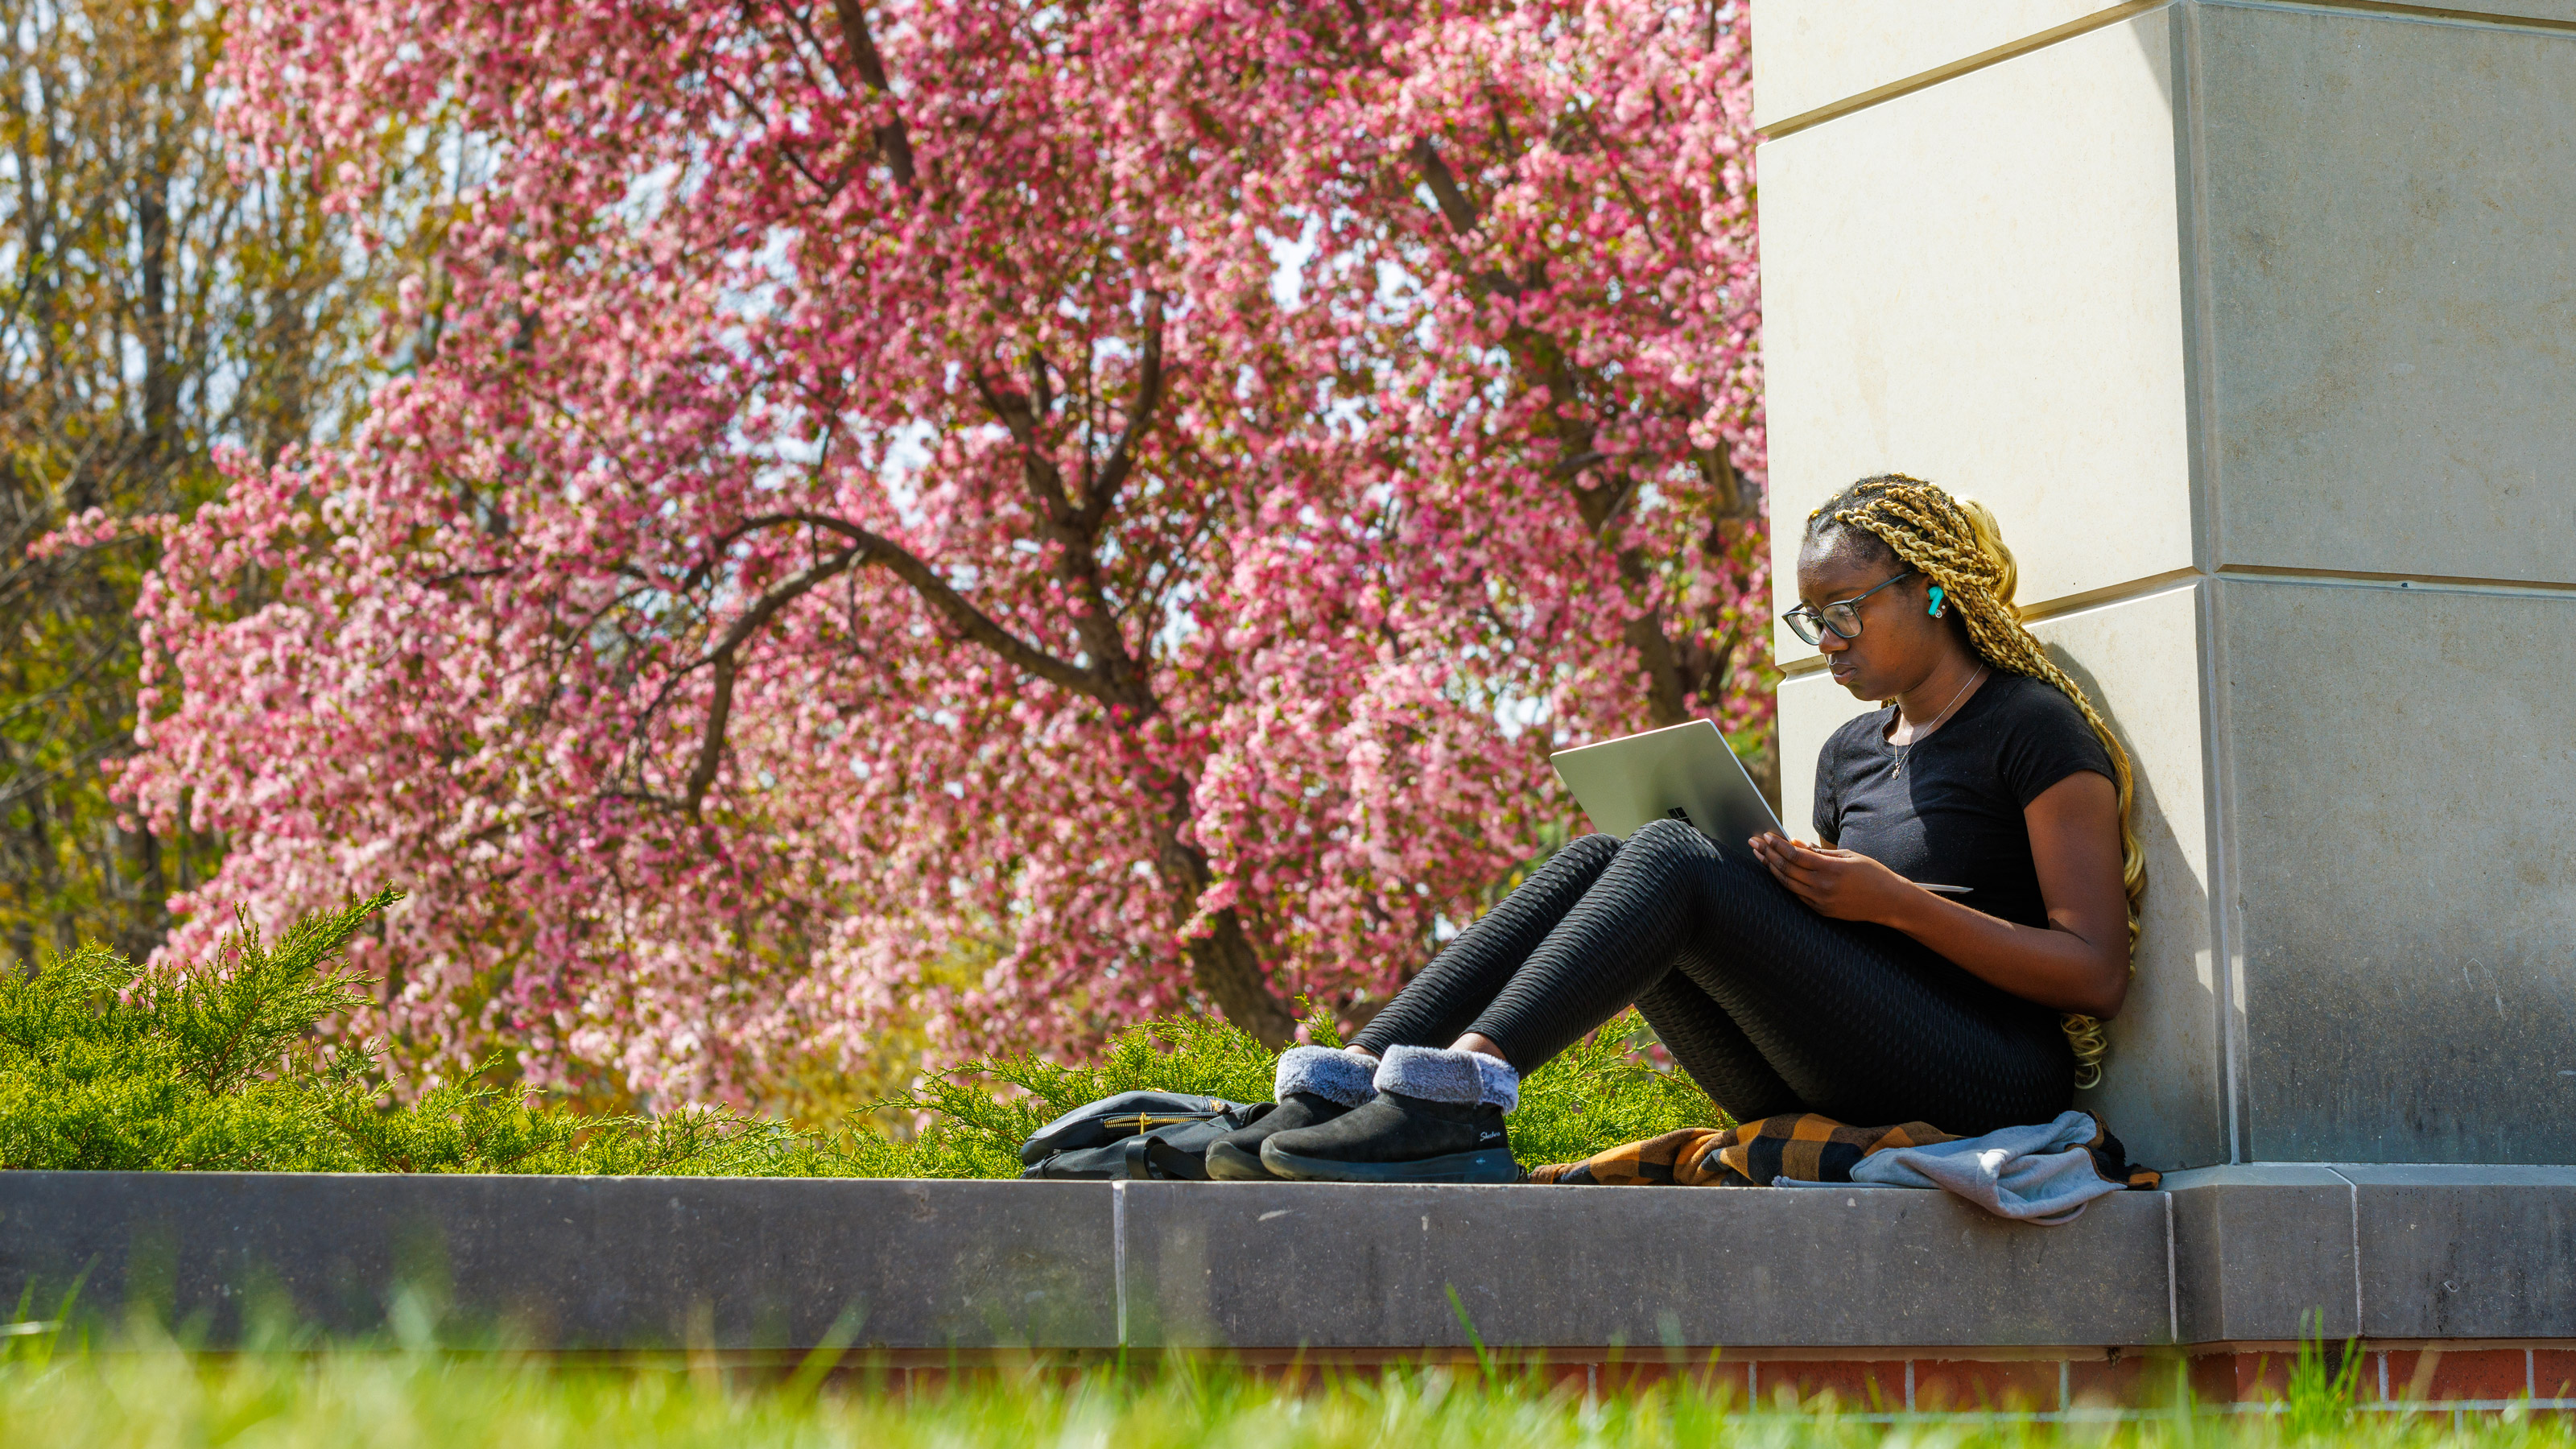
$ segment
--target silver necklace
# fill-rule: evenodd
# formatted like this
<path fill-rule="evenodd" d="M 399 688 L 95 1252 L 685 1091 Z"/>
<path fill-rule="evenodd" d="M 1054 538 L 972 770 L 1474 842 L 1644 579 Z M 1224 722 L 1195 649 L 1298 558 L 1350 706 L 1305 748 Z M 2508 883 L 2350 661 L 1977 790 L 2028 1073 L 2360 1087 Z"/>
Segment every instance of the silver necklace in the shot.
<path fill-rule="evenodd" d="M 1986 669 L 1982 664 L 1939 715 L 1928 725 L 1917 731 L 1905 745 L 1891 747 L 1895 757 L 1894 776 L 1902 778 L 1906 761 L 1913 748 L 1944 723 L 1969 690 L 1985 677 Z"/>

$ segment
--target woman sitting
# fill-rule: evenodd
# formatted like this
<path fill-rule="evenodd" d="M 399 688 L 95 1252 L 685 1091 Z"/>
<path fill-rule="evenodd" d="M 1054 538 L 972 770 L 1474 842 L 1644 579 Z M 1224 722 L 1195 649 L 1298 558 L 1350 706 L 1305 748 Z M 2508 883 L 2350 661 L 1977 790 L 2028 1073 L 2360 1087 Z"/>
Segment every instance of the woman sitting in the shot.
<path fill-rule="evenodd" d="M 1861 1126 L 1920 1120 L 1961 1136 L 2051 1119 L 2100 1074 L 2100 1020 L 2118 1012 L 2127 990 L 2143 871 L 2127 819 L 2132 793 L 2129 760 L 2079 687 L 2047 658 L 2012 608 L 2015 566 L 1986 510 L 1918 480 L 1892 474 L 1855 483 L 1809 517 L 1797 569 L 1801 605 L 1785 621 L 1826 655 L 1833 679 L 1859 698 L 1894 702 L 1837 730 L 1818 758 L 1812 845 L 1772 835 L 1722 847 L 1681 821 L 1656 821 L 1623 840 L 1580 836 L 1443 950 L 1342 1050 L 1296 1047 L 1281 1058 L 1275 1111 L 1210 1150 L 1212 1176 L 1376 1182 L 1513 1182 L 1505 1123 L 1524 1075 L 1633 1003 L 1690 1077 L 1737 1120 L 1809 1111 Z M 1969 887 L 1955 899 L 1916 882 Z"/>

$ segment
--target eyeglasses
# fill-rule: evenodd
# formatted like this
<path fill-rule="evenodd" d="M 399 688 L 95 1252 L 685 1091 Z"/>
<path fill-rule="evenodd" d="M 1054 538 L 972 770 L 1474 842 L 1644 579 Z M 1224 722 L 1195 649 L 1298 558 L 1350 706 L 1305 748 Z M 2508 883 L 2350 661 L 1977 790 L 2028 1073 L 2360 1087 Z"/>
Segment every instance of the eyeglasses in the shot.
<path fill-rule="evenodd" d="M 1870 596 L 1916 574 L 1909 569 L 1850 599 L 1826 604 L 1819 609 L 1802 605 L 1782 615 L 1782 619 L 1799 638 L 1811 645 L 1821 643 L 1822 630 L 1829 629 L 1844 641 L 1860 637 L 1862 626 L 1858 606 Z"/>

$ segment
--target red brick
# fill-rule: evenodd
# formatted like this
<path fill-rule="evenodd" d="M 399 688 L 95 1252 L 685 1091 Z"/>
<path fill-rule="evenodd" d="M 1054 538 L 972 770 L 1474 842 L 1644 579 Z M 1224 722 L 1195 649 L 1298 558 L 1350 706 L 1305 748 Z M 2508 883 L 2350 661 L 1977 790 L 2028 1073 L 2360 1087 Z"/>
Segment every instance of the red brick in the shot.
<path fill-rule="evenodd" d="M 2058 1408 L 2060 1368 L 2058 1361 L 1949 1361 L 1915 1360 L 1914 1407 L 1926 1411 L 2000 1409 L 2053 1410 Z"/>
<path fill-rule="evenodd" d="M 2528 1383 L 2526 1358 L 2522 1349 L 2452 1350 L 2435 1348 L 2422 1350 L 2392 1350 L 2386 1353 L 2388 1397 L 2400 1401 L 2441 1402 L 2465 1400 L 2507 1400 L 2523 1397 Z"/>
<path fill-rule="evenodd" d="M 1334 1382 L 1374 1381 L 1382 1371 L 1375 1365 L 1353 1365 L 1292 1360 L 1291 1361 L 1244 1365 L 1241 1371 L 1260 1381 L 1276 1385 L 1285 1392 L 1302 1394 L 1319 1391 Z"/>
<path fill-rule="evenodd" d="M 1747 1403 L 1748 1369 L 1756 1367 L 1753 1361 L 1703 1357 L 1690 1364 L 1674 1367 L 1671 1375 L 1674 1382 L 1687 1382 L 1697 1392 L 1735 1404 Z M 1766 1373 L 1771 1365 L 1763 1364 L 1758 1367 Z"/>
<path fill-rule="evenodd" d="M 1599 1364 L 1595 1383 L 1600 1394 L 1607 1395 L 1632 1395 L 1687 1376 L 1687 1368 L 1656 1360 Z M 1743 1370 L 1738 1366 L 1733 1368 L 1733 1377 L 1740 1386 Z M 1721 1374 L 1718 1381 L 1723 1382 L 1725 1376 Z"/>
<path fill-rule="evenodd" d="M 2116 1360 L 2077 1360 L 2067 1364 L 2067 1389 L 2071 1406 L 2102 1407 L 2128 1407 L 2141 1405 L 2152 1395 L 2170 1396 L 2174 1365 L 2169 1361 L 2156 1363 L 2153 1375 L 2149 1371 L 2152 1360 L 2143 1355 L 2131 1354 Z"/>
<path fill-rule="evenodd" d="M 2237 1387 L 2235 1357 L 2229 1354 L 2198 1355 L 2188 1362 L 2187 1378 L 2192 1398 L 2205 1403 L 2234 1402 Z"/>
<path fill-rule="evenodd" d="M 1881 1361 L 1833 1360 L 1765 1360 L 1758 1363 L 1755 1376 L 1757 1402 L 1776 1405 L 1785 1394 L 1803 1406 L 1829 1395 L 1845 1408 L 1902 1409 L 1905 1405 L 1905 1364 L 1903 1360 Z"/>
<path fill-rule="evenodd" d="M 2283 1397 L 2295 1356 L 2294 1352 L 2245 1352 L 2210 1354 L 2194 1358 L 2188 1377 L 2194 1397 L 2205 1403 L 2250 1402 Z"/>
<path fill-rule="evenodd" d="M 955 1373 L 944 1367 L 911 1366 L 901 1371 L 903 1390 L 907 1397 L 937 1398 L 966 1388 L 972 1373 Z"/>
<path fill-rule="evenodd" d="M 1599 1390 L 1598 1376 L 1602 1366 L 1596 1361 L 1552 1361 L 1542 1365 L 1534 1365 L 1526 1371 L 1533 1381 L 1546 1383 L 1551 1390 L 1579 1396 Z"/>
<path fill-rule="evenodd" d="M 1584 1359 L 1545 1366 L 1542 1372 L 1532 1372 L 1560 1392 L 1569 1392 L 1573 1395 L 1624 1395 L 1664 1381 L 1673 1371 L 1662 1364 L 1614 1364 L 1606 1359 Z M 1736 1369 L 1736 1379 L 1744 1379 L 1744 1369 Z"/>
<path fill-rule="evenodd" d="M 2554 1349 L 2532 1349 L 2531 1378 L 2537 1399 L 2553 1399 L 2576 1398 L 2576 1350 Z"/>

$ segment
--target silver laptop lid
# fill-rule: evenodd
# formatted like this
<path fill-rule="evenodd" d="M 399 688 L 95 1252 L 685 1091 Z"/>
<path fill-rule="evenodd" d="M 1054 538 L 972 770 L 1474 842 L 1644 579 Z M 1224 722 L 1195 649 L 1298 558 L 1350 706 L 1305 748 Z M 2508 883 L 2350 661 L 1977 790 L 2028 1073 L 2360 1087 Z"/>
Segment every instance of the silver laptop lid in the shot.
<path fill-rule="evenodd" d="M 1787 834 L 1715 724 L 1705 719 L 1559 752 L 1550 762 L 1600 832 L 1622 839 L 1655 818 L 1682 818 L 1713 840 L 1741 849 L 1751 837 L 1765 833 Z"/>

